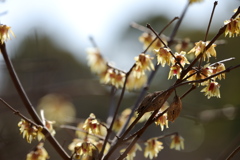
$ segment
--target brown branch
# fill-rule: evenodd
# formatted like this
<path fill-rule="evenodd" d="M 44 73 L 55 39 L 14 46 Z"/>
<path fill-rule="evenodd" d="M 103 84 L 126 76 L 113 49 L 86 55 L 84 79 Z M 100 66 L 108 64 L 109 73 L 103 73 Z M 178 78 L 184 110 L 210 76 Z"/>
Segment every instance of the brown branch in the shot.
<path fill-rule="evenodd" d="M 173 135 L 178 135 L 178 132 L 174 132 L 169 134 L 159 136 L 154 138 L 158 139 L 162 139 Z"/>
<path fill-rule="evenodd" d="M 204 40 L 205 43 L 207 40 L 207 38 L 211 24 L 214 12 L 216 7 L 218 3 L 219 2 L 215 1 L 214 4 L 211 15 L 209 21 L 207 29 Z M 198 67 L 199 69 L 201 65 L 203 60 L 203 53 L 201 58 L 200 58 Z"/>
<path fill-rule="evenodd" d="M 171 87 L 173 89 L 175 89 L 183 85 L 191 83 L 201 83 L 212 78 L 217 76 L 218 75 L 228 72 L 230 72 L 230 71 L 239 67 L 240 67 L 240 63 L 239 65 L 233 66 L 226 69 L 222 71 L 210 76 L 206 78 L 197 80 L 189 81 L 184 82 L 176 84 Z"/>
<path fill-rule="evenodd" d="M 233 152 L 231 152 L 231 154 L 225 159 L 227 160 L 231 160 L 234 156 L 234 155 L 238 154 L 236 153 L 240 151 L 240 145 L 235 149 L 234 148 Z"/>
<path fill-rule="evenodd" d="M 151 123 L 150 122 L 156 114 L 157 114 L 158 110 L 155 110 L 148 120 L 142 128 L 134 138 L 128 146 L 124 152 L 124 153 L 121 154 L 117 159 L 117 160 L 121 160 L 125 158 L 126 157 L 128 152 L 130 151 L 133 146 L 141 136 L 147 128 Z"/>
<path fill-rule="evenodd" d="M 228 156 L 226 160 L 231 160 L 234 156 L 234 155 L 238 154 L 236 153 L 240 151 L 240 145 L 235 149 L 234 149 L 232 153 Z"/>
<path fill-rule="evenodd" d="M 94 134 L 92 134 L 84 130 L 73 126 L 67 125 L 61 125 L 60 128 L 69 129 L 70 130 L 79 131 L 84 133 L 88 133 L 87 134 L 95 137 L 102 140 L 106 139 L 102 136 Z M 110 143 L 111 143 L 111 141 L 107 141 Z"/>
<path fill-rule="evenodd" d="M 195 89 L 196 89 L 196 85 L 192 85 L 190 89 L 179 98 L 182 99 L 192 91 Z"/>
<path fill-rule="evenodd" d="M 180 78 L 180 79 L 184 78 L 187 73 L 192 69 L 193 65 L 195 65 L 195 64 L 202 56 L 211 46 L 221 35 L 225 32 L 227 25 L 224 25 L 224 26 L 220 28 L 218 32 L 208 44 L 205 48 L 203 52 L 198 55 L 190 64 L 187 68 L 187 69 L 182 72 Z M 238 14 L 240 14 L 240 5 L 238 9 L 236 12 L 231 18 L 234 19 L 236 17 L 237 17 Z"/>
<path fill-rule="evenodd" d="M 154 39 L 144 51 L 143 53 L 146 53 L 147 51 L 156 40 L 158 39 L 162 42 L 160 43 L 163 43 L 166 48 L 167 48 L 165 43 L 160 39 L 162 38 L 159 38 L 161 35 L 172 23 L 173 22 L 178 19 L 180 18 L 176 17 L 174 18 L 161 30 L 158 34 L 151 29 L 150 28 L 146 27 L 149 29 L 150 29 L 150 31 L 154 33 L 156 36 Z"/>
<path fill-rule="evenodd" d="M 5 43 L 1 44 L 0 45 L 0 49 L 7 67 L 8 71 L 16 89 L 29 114 L 30 114 L 36 124 L 43 126 L 43 128 L 42 132 L 51 144 L 62 158 L 66 160 L 70 159 L 70 157 L 66 152 L 61 146 L 56 139 L 52 136 L 48 130 L 43 124 L 36 111 L 30 101 L 22 86 L 18 77 L 12 64 L 12 63 L 9 58 L 7 53 Z"/>
<path fill-rule="evenodd" d="M 37 127 L 39 127 L 39 125 L 34 122 L 30 119 L 26 117 L 17 110 L 16 110 L 5 101 L 1 98 L 0 97 L 0 101 L 7 107 L 11 110 L 12 110 L 14 114 L 20 117 L 26 121 L 32 124 Z"/>
<path fill-rule="evenodd" d="M 163 111 L 163 112 L 156 116 L 155 116 L 158 112 L 158 110 L 155 110 L 153 113 L 142 128 L 134 134 L 135 136 L 133 140 L 132 141 L 128 146 L 127 148 L 122 155 L 119 156 L 117 160 L 121 160 L 125 158 L 126 157 L 128 152 L 130 151 L 133 146 L 145 131 L 156 119 L 160 117 L 165 113 L 168 111 L 168 107 L 167 109 Z M 171 94 L 173 92 L 171 92 L 165 97 L 165 102 Z M 131 137 L 133 138 L 134 137 L 130 136 Z"/>
<path fill-rule="evenodd" d="M 44 125 L 43 124 L 35 109 L 34 108 L 25 92 L 19 79 L 11 62 L 9 58 L 6 50 L 6 46 L 4 42 L 3 44 L 0 44 L 0 49 L 2 54 L 7 67 L 8 71 L 16 89 L 21 99 L 25 106 L 28 111 L 28 112 L 35 122 L 40 125 Z"/>
<path fill-rule="evenodd" d="M 107 136 L 106 134 L 105 140 L 102 147 L 101 152 L 99 154 L 99 158 L 100 160 L 103 156 L 105 148 L 107 144 L 109 138 L 112 131 L 113 125 L 117 116 L 117 114 L 121 104 L 125 91 L 127 81 L 128 77 L 132 71 L 133 69 L 136 65 L 135 63 L 126 74 L 126 75 L 123 87 L 121 93 L 120 98 L 119 98 L 117 106 L 113 116 L 112 121 L 107 131 Z"/>
<path fill-rule="evenodd" d="M 179 61 L 172 52 L 171 50 L 163 41 L 153 28 L 152 28 L 150 24 L 147 24 L 147 28 L 148 28 L 154 33 L 164 46 L 165 48 L 169 48 L 169 52 L 173 58 L 174 58 L 177 63 L 181 68 L 183 71 L 184 69 L 180 62 Z"/>
<path fill-rule="evenodd" d="M 130 121 L 130 120 L 139 104 L 146 93 L 154 76 L 157 71 L 159 67 L 160 66 L 156 63 L 154 67 L 156 69 L 152 71 L 148 78 L 146 85 L 142 90 L 137 100 L 132 108 L 132 110 L 129 116 L 124 125 L 118 134 L 118 136 L 121 136 L 126 129 Z M 179 18 L 177 17 L 176 17 L 170 21 L 159 33 L 158 35 L 160 36 L 170 24 L 177 19 Z M 151 31 L 147 28 L 134 23 L 136 25 L 139 27 L 141 27 L 141 29 L 145 28 L 145 30 Z M 154 41 L 158 39 L 158 37 L 155 37 L 155 38 L 149 45 L 147 48 L 149 48 L 152 44 Z M 147 51 L 147 50 L 148 49 L 144 50 Z"/>
<path fill-rule="evenodd" d="M 128 141 L 138 135 L 144 130 L 146 130 L 144 129 L 150 125 L 146 125 L 149 123 L 146 122 L 144 126 L 140 129 L 128 137 L 124 139 L 124 141 Z M 166 110 L 159 114 L 157 117 L 161 117 L 164 113 L 166 113 L 168 109 L 166 109 Z M 152 119 L 150 116 L 149 120 Z M 154 119 L 156 119 L 155 117 Z"/>
<path fill-rule="evenodd" d="M 210 18 L 207 29 L 205 36 L 204 42 L 205 41 L 207 40 L 207 38 L 209 31 L 212 20 L 213 16 L 216 6 L 218 3 L 219 2 L 215 1 L 214 4 Z"/>

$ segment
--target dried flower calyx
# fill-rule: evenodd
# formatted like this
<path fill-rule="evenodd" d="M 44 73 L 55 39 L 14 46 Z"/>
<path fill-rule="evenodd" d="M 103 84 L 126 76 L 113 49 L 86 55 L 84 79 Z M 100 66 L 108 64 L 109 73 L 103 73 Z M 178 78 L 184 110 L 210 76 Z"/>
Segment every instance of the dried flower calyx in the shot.
<path fill-rule="evenodd" d="M 167 113 L 167 116 L 168 120 L 173 122 L 179 115 L 182 109 L 182 103 L 180 98 L 176 95 L 175 96 L 172 103 L 171 103 Z"/>
<path fill-rule="evenodd" d="M 165 97 L 168 92 L 161 91 L 157 91 L 153 93 L 149 93 L 148 96 L 147 94 L 139 106 L 136 111 L 138 112 L 136 113 L 148 112 L 153 111 L 159 109 L 160 109 L 164 102 Z"/>

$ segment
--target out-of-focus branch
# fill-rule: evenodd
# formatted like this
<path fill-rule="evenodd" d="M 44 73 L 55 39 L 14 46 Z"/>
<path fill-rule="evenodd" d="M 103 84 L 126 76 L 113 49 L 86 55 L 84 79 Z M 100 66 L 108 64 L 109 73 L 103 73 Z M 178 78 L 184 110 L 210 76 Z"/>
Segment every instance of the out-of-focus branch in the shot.
<path fill-rule="evenodd" d="M 55 149 L 61 157 L 65 160 L 67 160 L 71 158 L 61 146 L 56 139 L 52 136 L 48 130 L 43 124 L 41 120 L 33 106 L 30 101 L 22 86 L 18 77 L 12 64 L 12 63 L 9 58 L 6 50 L 6 46 L 5 43 L 1 43 L 0 45 L 0 49 L 7 67 L 8 71 L 16 89 L 20 97 L 29 113 L 33 119 L 33 121 L 39 125 L 43 126 L 43 128 L 42 132 Z"/>

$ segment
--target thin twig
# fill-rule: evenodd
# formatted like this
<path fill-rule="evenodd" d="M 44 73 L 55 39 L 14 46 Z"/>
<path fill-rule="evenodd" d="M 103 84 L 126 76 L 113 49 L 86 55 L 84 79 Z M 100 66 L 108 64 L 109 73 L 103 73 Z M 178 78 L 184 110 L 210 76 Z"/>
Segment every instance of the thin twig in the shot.
<path fill-rule="evenodd" d="M 98 47 L 93 37 L 91 36 L 89 36 L 89 39 L 92 44 L 94 48 L 98 48 Z"/>
<path fill-rule="evenodd" d="M 79 131 L 84 133 L 88 133 L 87 134 L 95 137 L 99 139 L 104 140 L 105 138 L 105 137 L 94 134 L 92 134 L 84 130 L 77 127 L 72 126 L 68 125 L 61 125 L 60 128 L 69 129 L 70 130 Z M 108 142 L 111 143 L 111 141 Z"/>
<path fill-rule="evenodd" d="M 133 106 L 131 110 L 132 110 L 121 130 L 119 131 L 118 136 L 121 136 L 126 129 L 129 123 L 132 116 L 133 116 L 136 109 L 139 105 L 141 101 L 146 93 L 155 75 L 155 74 L 157 71 L 159 67 L 160 66 L 156 63 L 154 67 L 156 69 L 154 70 L 153 70 L 149 76 L 145 87 L 144 87 L 139 95 L 137 100 Z M 158 35 L 160 36 L 166 29 L 170 24 L 177 19 L 179 18 L 177 17 L 174 18 L 160 31 Z M 149 45 L 145 51 L 145 53 L 150 46 L 151 46 L 154 41 L 158 39 L 158 37 L 156 37 Z M 144 27 L 144 28 L 149 30 L 150 31 L 149 29 Z"/>
<path fill-rule="evenodd" d="M 231 154 L 225 159 L 227 160 L 231 160 L 234 156 L 234 155 L 238 154 L 236 153 L 240 151 L 240 145 L 235 149 L 234 148 L 233 152 L 231 152 Z"/>
<path fill-rule="evenodd" d="M 147 51 L 156 40 L 158 39 L 161 41 L 162 44 L 163 42 L 164 46 L 166 46 L 164 42 L 161 40 L 161 37 L 160 39 L 159 38 L 164 31 L 176 20 L 180 18 L 176 17 L 172 19 L 161 31 L 157 34 L 153 32 L 150 28 L 146 27 L 149 29 L 151 30 L 149 31 L 152 31 L 156 36 L 154 39 L 149 45 L 143 52 L 144 53 L 148 52 Z"/>
<path fill-rule="evenodd" d="M 210 76 L 203 79 L 196 80 L 183 82 L 182 83 L 178 83 L 172 86 L 171 88 L 173 89 L 177 88 L 186 84 L 193 83 L 201 83 L 210 79 L 217 76 L 218 75 L 228 72 L 230 72 L 230 71 L 239 67 L 240 67 L 240 63 L 239 65 L 233 66 L 226 69 L 222 71 Z"/>
<path fill-rule="evenodd" d="M 219 2 L 215 1 L 214 4 L 211 15 L 209 21 L 207 29 L 204 40 L 205 43 L 207 40 L 207 38 L 211 24 L 214 12 L 216 7 L 218 3 Z M 203 53 L 202 56 L 200 59 L 198 68 L 200 68 L 200 67 L 202 63 L 203 57 Z"/>
<path fill-rule="evenodd" d="M 154 33 L 164 46 L 165 48 L 169 48 L 169 52 L 174 59 L 175 59 L 176 63 L 180 66 L 183 71 L 184 69 L 182 65 L 172 52 L 170 48 L 166 45 L 160 37 L 151 26 L 150 24 L 147 24 L 147 29 L 148 27 L 151 31 L 152 29 L 153 34 Z"/>
<path fill-rule="evenodd" d="M 144 132 L 156 119 L 160 117 L 169 110 L 168 109 L 168 108 L 161 113 L 155 117 L 155 116 L 158 112 L 158 110 L 155 110 L 147 121 L 144 125 L 138 132 L 139 133 L 134 134 L 136 135 L 129 145 L 128 146 L 122 155 L 119 156 L 117 160 L 121 160 L 125 158 L 126 157 L 128 152 L 130 151 L 133 146 L 141 136 Z M 171 94 L 173 92 L 171 92 L 165 97 L 165 101 L 164 102 L 166 101 Z"/>
<path fill-rule="evenodd" d="M 205 36 L 204 42 L 206 42 L 209 31 L 211 24 L 214 12 L 216 7 L 218 3 L 219 2 L 215 1 L 214 4 L 211 15 L 209 21 L 207 29 Z"/>
<path fill-rule="evenodd" d="M 126 157 L 128 152 L 130 151 L 133 146 L 144 132 L 151 123 L 150 122 L 152 118 L 153 120 L 153 117 L 157 114 L 158 110 L 155 110 L 148 120 L 142 128 L 134 138 L 123 153 L 117 158 L 117 160 L 121 160 L 125 158 Z"/>
<path fill-rule="evenodd" d="M 128 141 L 138 135 L 140 135 L 138 134 L 142 132 L 142 130 L 147 126 L 144 126 L 148 123 L 144 123 L 146 124 L 140 129 L 128 137 L 124 139 L 124 141 Z M 163 114 L 167 112 L 168 109 L 166 109 L 166 110 L 160 113 L 158 117 L 162 116 Z M 149 119 L 151 119 L 150 117 Z"/>
<path fill-rule="evenodd" d="M 187 95 L 193 90 L 196 89 L 196 85 L 192 85 L 190 89 L 179 98 L 182 99 Z"/>
<path fill-rule="evenodd" d="M 1 43 L 0 45 L 0 49 L 1 51 L 5 62 L 9 73 L 16 89 L 28 112 L 30 114 L 36 124 L 43 126 L 43 128 L 42 132 L 51 144 L 62 158 L 66 160 L 70 159 L 70 157 L 67 153 L 61 146 L 56 139 L 52 136 L 48 130 L 43 124 L 41 120 L 33 106 L 30 101 L 22 86 L 18 77 L 12 64 L 12 63 L 9 58 L 6 50 L 6 46 L 5 43 Z"/>
<path fill-rule="evenodd" d="M 128 125 L 129 121 L 131 117 L 130 115 L 126 124 L 125 122 L 125 124 L 121 131 L 120 131 L 121 138 L 117 138 L 116 136 L 115 141 L 118 141 L 111 147 L 108 153 L 104 159 L 106 158 L 107 159 L 117 147 L 117 145 L 116 143 L 122 143 L 123 141 L 123 139 L 131 129 L 137 122 L 141 117 L 142 117 L 143 113 L 140 113 L 133 123 L 128 127 L 128 131 L 125 131 L 125 130 L 125 129 Z M 138 99 L 133 107 L 131 114 L 132 116 L 135 110 L 138 106 L 140 102 L 145 94 L 151 82 L 159 67 L 160 66 L 156 64 L 155 66 L 155 70 L 151 72 L 151 73 L 148 79 L 146 87 L 143 88 L 141 93 Z M 170 39 L 169 42 L 169 47 L 172 44 L 173 40 L 174 39 Z M 170 24 L 175 20 L 179 18 L 177 17 L 176 17 L 168 24 Z M 161 31 L 160 31 L 158 35 L 160 35 L 162 34 L 164 30 Z M 152 41 L 154 41 L 159 38 L 157 35 L 156 38 Z M 145 51 L 147 51 L 147 50 L 153 42 L 152 42 Z M 125 134 L 121 135 L 123 132 L 124 130 L 125 132 L 123 133 Z M 163 28 L 165 29 L 167 27 Z M 171 37 L 174 38 L 174 37 L 175 36 Z"/>
<path fill-rule="evenodd" d="M 208 44 L 205 48 L 203 52 L 198 55 L 194 60 L 194 61 L 191 62 L 187 69 L 182 72 L 180 78 L 181 79 L 188 73 L 199 59 L 211 46 L 221 35 L 225 32 L 227 25 L 224 25 L 224 26 L 220 28 L 218 32 Z M 238 16 L 238 15 L 240 12 L 240 6 L 239 6 L 237 11 L 235 13 L 231 18 L 233 19 Z"/>
<path fill-rule="evenodd" d="M 105 148 L 108 140 L 112 131 L 113 125 L 117 116 L 117 114 L 121 104 L 125 91 L 127 81 L 128 77 L 132 71 L 136 64 L 134 64 L 126 74 L 125 81 L 124 79 L 124 84 L 122 89 L 121 94 L 118 101 L 116 109 L 113 116 L 112 121 L 108 129 L 107 134 L 105 138 L 105 140 L 103 144 L 101 152 L 99 154 L 99 159 L 102 159 Z"/>
<path fill-rule="evenodd" d="M 35 110 L 23 88 L 21 83 L 18 77 L 12 64 L 12 63 L 9 58 L 6 50 L 6 46 L 4 42 L 3 44 L 0 44 L 0 49 L 1 51 L 5 62 L 9 73 L 16 89 L 27 110 L 28 110 L 28 112 L 35 122 L 40 125 L 44 125 L 43 124 L 40 118 Z"/>
<path fill-rule="evenodd" d="M 178 135 L 178 132 L 174 132 L 169 134 L 159 136 L 154 138 L 158 139 L 162 139 L 173 135 Z"/>
<path fill-rule="evenodd" d="M 1 98 L 0 97 L 0 101 L 7 107 L 11 110 L 12 110 L 15 115 L 17 115 L 26 121 L 34 125 L 34 126 L 38 127 L 39 125 L 34 122 L 30 119 L 26 117 L 17 110 L 16 110 L 5 101 Z"/>
<path fill-rule="evenodd" d="M 210 66 L 215 66 L 216 64 L 223 63 L 228 61 L 235 60 L 235 57 L 229 57 L 231 58 L 224 59 L 220 61 L 210 64 Z"/>

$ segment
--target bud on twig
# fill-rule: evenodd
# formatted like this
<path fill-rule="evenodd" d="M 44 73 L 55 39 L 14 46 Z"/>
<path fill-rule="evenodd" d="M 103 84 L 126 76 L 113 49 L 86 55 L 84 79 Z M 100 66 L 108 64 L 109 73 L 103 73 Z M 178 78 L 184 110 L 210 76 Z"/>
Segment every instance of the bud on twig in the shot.
<path fill-rule="evenodd" d="M 167 114 L 167 118 L 168 120 L 173 122 L 179 115 L 182 109 L 182 103 L 180 98 L 176 95 L 175 96 L 172 103 L 171 103 L 169 108 L 168 109 Z"/>

